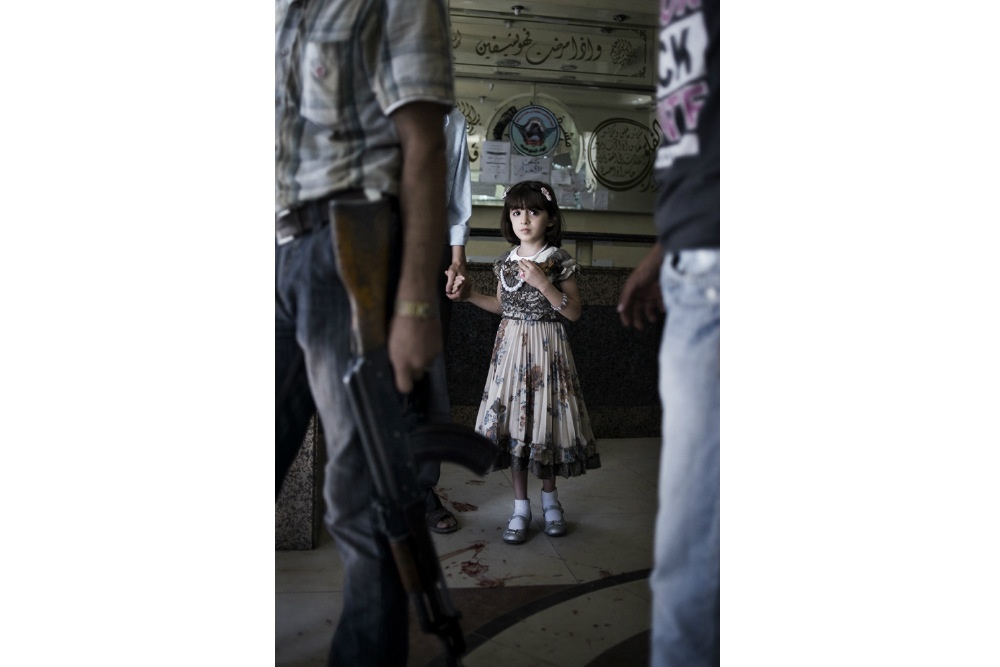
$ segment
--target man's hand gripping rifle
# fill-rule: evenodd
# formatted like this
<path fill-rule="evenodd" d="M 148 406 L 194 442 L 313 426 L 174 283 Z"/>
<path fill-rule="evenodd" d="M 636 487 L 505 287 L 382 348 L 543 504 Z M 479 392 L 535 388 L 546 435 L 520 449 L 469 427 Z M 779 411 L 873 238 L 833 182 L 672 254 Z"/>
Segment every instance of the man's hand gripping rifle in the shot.
<path fill-rule="evenodd" d="M 358 426 L 376 494 L 375 502 L 382 528 L 389 541 L 398 572 L 414 606 L 422 631 L 439 635 L 444 644 L 448 665 L 457 666 L 466 646 L 458 620 L 460 615 L 451 602 L 432 539 L 426 524 L 425 490 L 417 482 L 416 463 L 429 459 L 448 460 L 462 465 L 479 475 L 485 475 L 493 459 L 496 446 L 470 428 L 455 424 L 415 425 L 412 416 L 405 414 L 405 398 L 396 390 L 387 347 L 387 325 L 396 272 L 391 265 L 392 245 L 400 236 L 392 234 L 392 214 L 388 201 L 334 201 L 330 211 L 334 254 L 351 304 L 353 360 L 343 380 L 347 387 L 351 408 Z"/>

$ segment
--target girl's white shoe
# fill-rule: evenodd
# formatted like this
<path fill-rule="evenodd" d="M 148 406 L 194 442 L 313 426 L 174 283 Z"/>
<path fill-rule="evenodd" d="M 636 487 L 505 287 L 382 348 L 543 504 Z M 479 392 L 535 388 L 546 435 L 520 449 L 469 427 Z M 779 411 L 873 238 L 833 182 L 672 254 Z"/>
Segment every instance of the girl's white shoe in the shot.
<path fill-rule="evenodd" d="M 510 519 L 507 527 L 503 533 L 503 542 L 510 544 L 523 544 L 526 538 L 526 532 L 527 526 L 530 521 L 530 517 L 526 518 L 517 514 L 513 514 Z M 524 526 L 521 528 L 516 528 L 515 525 Z"/>
<path fill-rule="evenodd" d="M 563 510 L 559 502 L 555 500 L 555 503 L 544 508 L 545 522 L 545 533 L 550 536 L 555 537 L 564 535 L 567 529 L 563 514 Z"/>
<path fill-rule="evenodd" d="M 515 499 L 515 509 L 514 513 L 509 520 L 508 525 L 503 534 L 503 542 L 510 544 L 521 544 L 525 542 L 527 528 L 531 518 L 530 501 L 526 500 L 519 500 Z"/>

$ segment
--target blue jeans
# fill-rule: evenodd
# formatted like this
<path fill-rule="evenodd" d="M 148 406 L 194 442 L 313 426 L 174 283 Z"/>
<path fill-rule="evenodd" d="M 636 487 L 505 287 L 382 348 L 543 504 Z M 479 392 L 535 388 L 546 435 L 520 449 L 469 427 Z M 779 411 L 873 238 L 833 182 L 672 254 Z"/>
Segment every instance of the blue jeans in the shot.
<path fill-rule="evenodd" d="M 330 230 L 328 225 L 276 247 L 276 390 L 279 400 L 276 410 L 276 462 L 278 486 L 299 448 L 314 410 L 318 411 L 325 432 L 328 461 L 325 468 L 324 498 L 326 506 L 325 522 L 341 555 L 344 572 L 343 610 L 332 641 L 327 665 L 406 665 L 408 649 L 408 599 L 397 574 L 388 543 L 378 528 L 372 504 L 373 490 L 360 441 L 342 381 L 349 359 L 350 309 L 348 299 L 334 263 Z"/>
<path fill-rule="evenodd" d="M 719 454 L 720 432 L 720 262 L 718 250 L 694 250 L 666 255 L 659 275 L 667 316 L 659 354 L 659 389 L 663 408 L 662 443 L 655 541 L 655 562 L 650 581 L 653 597 L 651 667 L 696 667 L 719 664 L 720 574 Z"/>

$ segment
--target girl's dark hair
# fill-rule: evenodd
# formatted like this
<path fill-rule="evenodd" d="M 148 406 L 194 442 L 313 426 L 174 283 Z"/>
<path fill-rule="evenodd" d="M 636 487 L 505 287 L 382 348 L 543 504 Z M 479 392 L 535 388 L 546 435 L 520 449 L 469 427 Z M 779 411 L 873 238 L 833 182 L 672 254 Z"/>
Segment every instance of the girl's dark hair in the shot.
<path fill-rule="evenodd" d="M 515 245 L 520 244 L 520 240 L 514 232 L 510 219 L 510 209 L 522 209 L 545 210 L 548 214 L 552 226 L 546 229 L 545 242 L 551 246 L 560 247 L 562 238 L 562 217 L 557 202 L 554 190 L 551 185 L 538 181 L 523 181 L 510 187 L 504 195 L 504 206 L 501 216 L 500 227 L 503 237 L 509 242 Z"/>

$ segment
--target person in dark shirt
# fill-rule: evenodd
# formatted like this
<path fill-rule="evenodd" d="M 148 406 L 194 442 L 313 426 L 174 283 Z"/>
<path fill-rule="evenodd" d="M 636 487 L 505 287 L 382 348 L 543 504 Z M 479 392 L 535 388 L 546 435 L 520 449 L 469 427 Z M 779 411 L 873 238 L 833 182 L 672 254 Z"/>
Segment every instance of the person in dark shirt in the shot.
<path fill-rule="evenodd" d="M 657 118 L 663 134 L 657 153 L 655 174 L 659 188 L 654 217 L 658 241 L 625 282 L 618 307 L 622 324 L 639 328 L 667 312 L 659 356 L 659 388 L 663 410 L 661 463 L 653 572 L 650 578 L 653 600 L 650 665 L 654 667 L 699 667 L 719 664 L 720 572 L 719 476 L 720 372 L 720 208 L 719 165 L 719 2 L 661 0 L 660 60 L 658 69 Z"/>

